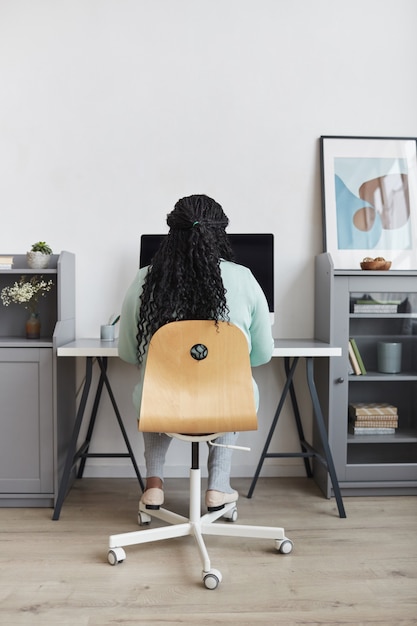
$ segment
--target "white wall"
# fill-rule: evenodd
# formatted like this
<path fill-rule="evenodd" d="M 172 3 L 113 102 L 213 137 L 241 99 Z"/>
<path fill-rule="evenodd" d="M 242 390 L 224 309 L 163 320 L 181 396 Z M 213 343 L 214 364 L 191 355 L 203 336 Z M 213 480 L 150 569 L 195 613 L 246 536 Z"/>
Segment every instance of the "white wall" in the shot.
<path fill-rule="evenodd" d="M 415 79 L 417 4 L 414 0 L 381 1 L 377 0 L 77 0 L 0 0 L 0 252 L 24 253 L 35 240 L 47 240 L 56 252 L 66 248 L 77 256 L 77 335 L 97 336 L 100 323 L 119 310 L 122 297 L 136 270 L 140 233 L 165 231 L 165 216 L 179 197 L 193 193 L 206 193 L 218 199 L 231 219 L 230 232 L 274 232 L 276 247 L 276 323 L 273 331 L 277 337 L 310 337 L 313 331 L 313 257 L 322 250 L 318 139 L 320 135 L 417 136 L 417 83 Z M 241 435 L 242 444 L 251 440 L 251 454 L 235 453 L 235 474 L 252 475 L 282 383 L 281 364 L 275 362 L 256 371 L 262 394 L 259 434 Z M 142 464 L 141 444 L 130 399 L 137 370 L 120 362 L 110 363 L 117 397 Z M 125 450 L 105 398 L 94 442 L 95 451 Z M 277 429 L 274 448 L 285 452 L 296 449 L 296 432 L 287 411 Z M 130 465 L 121 461 L 95 460 L 87 464 L 91 475 L 133 475 Z M 267 461 L 264 475 L 303 474 L 302 464 L 293 459 Z M 177 444 L 169 455 L 167 474 L 183 474 L 183 444 Z M 80 382 L 83 363 L 78 364 Z"/>

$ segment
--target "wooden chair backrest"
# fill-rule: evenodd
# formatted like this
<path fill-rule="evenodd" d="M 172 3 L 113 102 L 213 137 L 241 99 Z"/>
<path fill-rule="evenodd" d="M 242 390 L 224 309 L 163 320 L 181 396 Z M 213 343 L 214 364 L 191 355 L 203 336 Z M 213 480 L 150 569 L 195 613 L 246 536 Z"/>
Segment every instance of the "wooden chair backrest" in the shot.
<path fill-rule="evenodd" d="M 139 431 L 192 434 L 244 431 L 258 429 L 248 345 L 245 335 L 240 329 L 230 323 L 201 320 L 171 322 L 157 330 L 151 339 L 148 350 L 139 423 Z M 200 361 L 193 358 L 190 351 L 195 346 L 206 346 L 208 355 Z"/>

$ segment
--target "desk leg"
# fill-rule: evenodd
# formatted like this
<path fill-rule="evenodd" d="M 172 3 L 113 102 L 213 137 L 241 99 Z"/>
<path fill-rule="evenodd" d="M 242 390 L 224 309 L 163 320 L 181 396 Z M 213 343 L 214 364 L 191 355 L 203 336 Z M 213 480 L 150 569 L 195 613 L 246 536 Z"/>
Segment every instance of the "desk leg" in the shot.
<path fill-rule="evenodd" d="M 103 387 L 104 383 L 104 379 L 100 371 L 100 374 L 90 418 L 90 420 L 87 431 L 85 441 L 82 447 L 82 454 L 77 474 L 77 478 L 80 479 L 83 477 L 84 470 L 88 456 L 88 452 L 91 441 L 99 406 Z M 107 358 L 105 365 L 107 368 Z"/>
<path fill-rule="evenodd" d="M 340 518 L 346 518 L 346 515 L 340 490 L 331 452 L 328 440 L 328 435 L 326 430 L 319 400 L 314 380 L 313 357 L 306 357 L 306 361 L 307 379 L 314 410 L 319 433 L 321 440 L 327 465 L 327 469 L 331 480 L 338 508 Z"/>
<path fill-rule="evenodd" d="M 297 430 L 301 448 L 303 455 L 303 459 L 307 476 L 307 477 L 312 478 L 313 474 L 312 469 L 310 462 L 310 455 L 305 444 L 305 438 L 299 409 L 295 391 L 294 386 L 293 377 L 291 377 L 291 383 L 289 388 L 292 407 L 296 423 Z M 290 370 L 290 358 L 285 356 L 284 360 L 285 370 L 287 378 L 288 378 Z"/>
<path fill-rule="evenodd" d="M 136 461 L 135 456 L 126 432 L 118 407 L 116 402 L 106 373 L 107 365 L 107 358 L 101 358 L 97 357 L 101 372 L 101 376 L 103 380 L 107 390 L 116 416 L 126 445 L 128 450 L 129 456 L 131 460 L 140 485 L 143 493 L 145 487 Z"/>
<path fill-rule="evenodd" d="M 279 403 L 271 426 L 258 464 L 257 468 L 248 493 L 246 498 L 251 498 L 254 490 L 265 459 L 268 455 L 268 450 L 281 412 L 291 385 L 292 385 L 293 377 L 298 361 L 298 356 L 293 361 L 291 367 L 287 373 L 286 383 L 283 389 Z"/>
<path fill-rule="evenodd" d="M 86 404 L 90 389 L 92 376 L 92 365 L 93 361 L 92 357 L 86 357 L 86 373 L 84 386 L 71 438 L 68 449 L 62 477 L 60 482 L 58 494 L 52 518 L 55 521 L 59 519 L 62 506 L 67 494 L 70 479 L 71 471 L 73 467 L 76 453 L 77 442 L 83 417 L 84 415 Z"/>

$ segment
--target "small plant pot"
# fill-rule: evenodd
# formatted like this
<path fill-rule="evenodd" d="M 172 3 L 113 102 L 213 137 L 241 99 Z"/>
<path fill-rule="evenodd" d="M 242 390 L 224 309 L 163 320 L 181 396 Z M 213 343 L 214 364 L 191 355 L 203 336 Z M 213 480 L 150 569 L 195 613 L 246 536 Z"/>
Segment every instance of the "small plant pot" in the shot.
<path fill-rule="evenodd" d="M 51 255 L 45 254 L 41 252 L 37 251 L 30 251 L 26 253 L 28 267 L 32 269 L 43 269 L 47 267 L 49 263 Z"/>

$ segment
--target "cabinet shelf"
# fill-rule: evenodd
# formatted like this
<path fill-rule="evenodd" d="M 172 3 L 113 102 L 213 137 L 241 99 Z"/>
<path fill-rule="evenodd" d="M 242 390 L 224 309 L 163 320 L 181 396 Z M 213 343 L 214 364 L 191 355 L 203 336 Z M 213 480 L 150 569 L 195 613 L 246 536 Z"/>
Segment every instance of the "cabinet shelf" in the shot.
<path fill-rule="evenodd" d="M 389 314 L 383 313 L 379 314 L 371 313 L 368 314 L 364 313 L 350 313 L 348 318 L 359 319 L 396 319 L 394 320 L 403 319 L 417 319 L 417 313 L 410 313 L 406 314 L 402 313 L 393 313 Z"/>
<path fill-rule="evenodd" d="M 374 381 L 378 382 L 407 381 L 417 381 L 417 372 L 403 372 L 396 374 L 390 374 L 382 373 L 375 371 L 367 371 L 367 374 L 361 375 L 349 374 L 349 383 L 364 383 Z"/>
<path fill-rule="evenodd" d="M 44 274 L 58 274 L 58 266 L 60 262 L 60 254 L 52 254 L 47 267 L 42 269 L 38 268 L 36 269 L 28 268 L 26 254 L 12 254 L 9 256 L 13 256 L 13 266 L 9 269 L 1 269 L 0 274 L 33 274 L 37 275 Z"/>
<path fill-rule="evenodd" d="M 348 433 L 347 438 L 348 444 L 360 445 L 367 444 L 375 444 L 410 443 L 417 443 L 417 430 L 403 430 L 399 429 L 393 434 L 367 435 L 355 435 Z"/>
<path fill-rule="evenodd" d="M 57 269 L 52 267 L 48 267 L 43 269 L 34 269 L 22 266 L 20 267 L 14 267 L 11 269 L 1 269 L 0 272 L 1 274 L 10 275 L 30 275 L 57 274 Z"/>
<path fill-rule="evenodd" d="M 18 347 L 29 348 L 52 347 L 53 343 L 52 337 L 42 337 L 39 339 L 28 339 L 21 337 L 15 336 L 17 337 L 0 337 L 0 348 L 14 348 Z"/>

